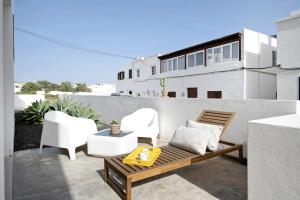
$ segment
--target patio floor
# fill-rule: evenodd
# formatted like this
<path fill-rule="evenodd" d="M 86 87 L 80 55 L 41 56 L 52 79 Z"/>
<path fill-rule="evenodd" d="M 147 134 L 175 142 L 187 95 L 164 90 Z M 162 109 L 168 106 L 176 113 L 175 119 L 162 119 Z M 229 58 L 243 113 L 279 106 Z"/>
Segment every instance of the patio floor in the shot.
<path fill-rule="evenodd" d="M 83 200 L 87 199 L 92 200 L 109 200 L 120 199 L 117 195 L 103 180 L 101 176 L 103 167 L 103 159 L 86 155 L 85 146 L 76 153 L 76 160 L 70 161 L 68 157 L 67 151 L 54 148 L 46 148 L 43 154 L 39 155 L 37 149 L 14 152 L 14 159 L 13 199 L 35 200 L 40 199 L 46 200 L 50 199 L 63 200 Z M 137 183 L 133 188 L 132 198 L 135 200 L 158 199 L 181 199 L 189 199 L 193 200 L 198 199 L 222 199 L 226 200 L 243 199 L 247 199 L 247 183 L 246 166 L 242 165 L 237 162 L 227 158 L 215 158 L 204 162 L 153 178 Z"/>

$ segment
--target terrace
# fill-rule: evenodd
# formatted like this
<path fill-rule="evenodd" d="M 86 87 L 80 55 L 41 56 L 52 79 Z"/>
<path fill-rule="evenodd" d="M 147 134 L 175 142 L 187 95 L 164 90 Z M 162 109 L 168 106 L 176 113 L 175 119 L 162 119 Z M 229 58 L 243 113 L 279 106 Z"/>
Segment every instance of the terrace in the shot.
<path fill-rule="evenodd" d="M 38 149 L 15 152 L 14 160 L 13 199 L 17 200 L 22 199 L 30 200 L 37 199 L 62 199 L 66 200 L 81 199 L 120 199 L 118 195 L 104 182 L 102 177 L 103 167 L 103 159 L 89 156 L 88 157 L 85 146 L 77 151 L 77 159 L 74 161 L 70 161 L 67 151 L 56 149 L 58 148 L 48 148 L 44 154 L 38 155 Z M 225 157 L 214 159 L 204 162 L 153 178 L 139 182 L 133 188 L 132 195 L 132 199 L 158 199 L 163 196 L 166 199 L 222 199 L 226 200 L 241 199 L 247 199 L 247 185 L 246 166 L 239 163 L 234 160 Z"/>
<path fill-rule="evenodd" d="M 150 107 L 156 109 L 159 115 L 160 135 L 157 146 L 162 146 L 168 143 L 178 125 L 184 124 L 187 119 L 195 119 L 199 112 L 205 109 L 223 110 L 236 112 L 236 114 L 226 133 L 225 139 L 240 144 L 244 144 L 244 155 L 248 160 L 248 167 L 236 161 L 237 154 L 215 158 L 144 180 L 133 183 L 132 199 L 158 199 L 162 196 L 166 199 L 246 199 L 254 195 L 249 186 L 258 190 L 270 182 L 268 176 L 257 181 L 257 174 L 266 171 L 268 164 L 259 159 L 267 160 L 275 165 L 280 166 L 275 162 L 284 163 L 281 158 L 276 152 L 272 153 L 266 147 L 279 148 L 272 145 L 278 141 L 276 130 L 280 136 L 281 131 L 292 133 L 289 127 L 297 126 L 297 119 L 293 124 L 289 124 L 294 116 L 277 120 L 277 118 L 265 121 L 253 121 L 248 126 L 248 121 L 275 116 L 296 113 L 298 102 L 294 101 L 248 100 L 219 100 L 148 98 L 114 97 L 82 96 L 71 95 L 70 98 L 77 102 L 92 106 L 101 116 L 101 121 L 107 123 L 113 119 L 119 120 L 124 116 L 141 107 Z M 13 199 L 104 199 L 120 199 L 117 193 L 103 180 L 104 158 L 88 155 L 86 145 L 76 149 L 76 160 L 71 161 L 67 150 L 52 147 L 45 148 L 42 155 L 38 154 L 38 149 L 19 151 L 14 153 L 13 184 Z M 264 134 L 268 134 L 271 129 L 265 128 L 266 124 L 271 127 L 279 123 L 280 129 L 276 128 L 270 132 L 276 137 L 266 145 L 258 141 L 266 141 L 265 138 L 260 139 Z M 150 145 L 150 140 L 139 138 L 139 145 Z M 296 164 L 292 162 L 287 165 L 281 165 L 280 167 L 292 166 Z M 283 179 L 288 186 L 292 181 Z M 290 156 L 290 151 L 286 150 L 286 156 Z M 270 173 L 277 168 L 270 168 Z M 248 135 L 252 135 L 249 139 L 247 147 Z M 255 155 L 263 155 L 261 159 Z M 264 173 L 258 176 L 265 177 Z M 275 155 L 279 160 L 274 160 Z M 260 123 L 264 128 L 260 128 Z M 264 148 L 264 152 L 259 151 Z"/>

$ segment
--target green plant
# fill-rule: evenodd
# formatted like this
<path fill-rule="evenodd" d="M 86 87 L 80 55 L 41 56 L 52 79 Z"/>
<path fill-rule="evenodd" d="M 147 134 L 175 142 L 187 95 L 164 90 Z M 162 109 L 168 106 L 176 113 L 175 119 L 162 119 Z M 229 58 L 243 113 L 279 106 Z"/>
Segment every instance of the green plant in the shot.
<path fill-rule="evenodd" d="M 35 94 L 37 90 L 38 91 L 42 89 L 39 84 L 32 82 L 28 82 L 24 84 L 21 89 L 21 93 L 26 94 Z"/>
<path fill-rule="evenodd" d="M 63 112 L 68 113 L 68 111 L 74 104 L 71 99 L 65 98 L 58 98 L 56 99 L 51 102 L 50 109 L 54 111 L 59 111 Z"/>
<path fill-rule="evenodd" d="M 85 83 L 77 83 L 76 85 L 75 92 L 91 92 L 91 89 L 89 88 L 88 87 Z"/>
<path fill-rule="evenodd" d="M 93 120 L 96 123 L 97 127 L 100 127 L 100 124 L 99 117 L 95 111 L 89 106 L 85 106 L 81 104 L 72 104 L 68 109 L 66 113 L 72 116 L 77 117 L 85 118 Z"/>
<path fill-rule="evenodd" d="M 112 120 L 111 124 L 119 124 L 117 120 Z"/>
<path fill-rule="evenodd" d="M 166 78 L 161 78 L 160 81 L 160 86 L 161 86 L 163 91 L 165 91 L 166 83 Z"/>
<path fill-rule="evenodd" d="M 62 82 L 60 85 L 60 86 L 59 90 L 65 92 L 74 92 L 74 89 L 72 83 L 69 81 L 64 81 L 66 82 Z"/>
<path fill-rule="evenodd" d="M 71 116 L 76 117 L 87 118 L 92 120 L 96 122 L 97 127 L 101 127 L 101 124 L 99 120 L 99 116 L 97 114 L 90 106 L 86 106 L 81 104 L 75 103 L 71 100 L 67 98 L 62 98 L 64 99 L 57 98 L 57 99 L 50 101 L 49 100 L 43 101 L 37 101 L 32 103 L 32 105 L 27 108 L 23 111 L 21 115 L 22 119 L 32 124 L 42 124 L 43 122 L 44 116 L 47 112 L 51 110 L 56 111 L 60 111 L 65 113 Z"/>
<path fill-rule="evenodd" d="M 21 118 L 27 122 L 29 123 L 36 124 L 40 124 L 43 122 L 44 116 L 49 110 L 50 104 L 50 102 L 48 101 L 40 101 L 42 100 L 34 102 L 33 101 L 32 105 L 27 108 L 23 111 L 22 110 Z"/>

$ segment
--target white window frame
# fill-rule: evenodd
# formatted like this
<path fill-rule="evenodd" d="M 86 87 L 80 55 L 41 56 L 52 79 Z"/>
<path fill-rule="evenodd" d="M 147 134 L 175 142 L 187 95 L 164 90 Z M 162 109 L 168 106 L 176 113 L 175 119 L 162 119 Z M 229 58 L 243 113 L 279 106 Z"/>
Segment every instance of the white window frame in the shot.
<path fill-rule="evenodd" d="M 136 69 L 136 74 L 138 79 L 139 78 L 141 74 L 140 73 L 140 69 Z"/>
<path fill-rule="evenodd" d="M 239 55 L 238 56 L 238 58 L 232 58 L 232 45 L 236 43 L 238 44 L 237 46 L 238 48 L 238 53 L 239 53 L 239 41 L 233 41 L 235 42 L 226 43 L 226 44 L 213 47 L 206 49 L 207 52 L 210 49 L 212 49 L 212 63 L 210 64 L 208 64 L 208 54 L 206 51 L 206 56 L 207 66 L 212 65 L 218 65 L 220 64 L 234 61 L 239 60 Z M 214 54 L 214 50 L 217 48 L 220 48 L 221 50 L 221 61 L 218 63 L 215 62 Z M 228 59 L 224 60 L 223 55 L 223 47 L 225 46 L 229 46 L 230 48 L 230 59 Z"/>
<path fill-rule="evenodd" d="M 222 45 L 221 49 L 222 48 L 221 50 L 222 54 L 221 61 L 222 59 L 222 63 L 231 61 L 232 59 L 232 43 L 227 44 Z M 229 59 L 226 59 L 224 62 L 223 52 L 223 48 L 227 46 L 229 46 Z"/>
<path fill-rule="evenodd" d="M 186 58 L 186 63 L 187 69 L 190 68 L 199 67 L 204 66 L 205 59 L 204 55 L 205 56 L 204 50 L 201 50 L 199 51 L 187 54 L 185 60 Z M 203 64 L 201 65 L 196 65 L 196 54 L 201 53 L 202 51 L 203 55 Z M 190 55 L 194 55 L 194 61 L 195 65 L 194 66 L 190 66 L 189 68 L 189 63 L 188 56 Z"/>
<path fill-rule="evenodd" d="M 213 55 L 214 49 L 213 48 L 209 48 L 207 49 L 206 50 L 206 66 L 213 64 L 214 64 L 214 53 Z M 209 53 L 208 55 L 208 50 L 211 50 L 211 57 L 212 55 L 211 61 L 213 62 L 209 63 L 208 62 L 209 59 L 208 58 Z"/>
<path fill-rule="evenodd" d="M 181 55 L 181 56 L 176 57 L 177 61 L 177 70 L 185 70 L 186 66 L 186 56 L 185 55 Z M 183 57 L 185 62 L 184 64 L 184 68 L 183 69 L 179 69 L 179 57 Z"/>
<path fill-rule="evenodd" d="M 231 42 L 230 45 L 230 52 L 231 58 L 230 56 L 231 61 L 239 60 L 239 53 L 240 49 L 238 48 L 240 48 L 239 41 L 234 41 L 236 42 Z M 235 43 L 237 43 L 237 45 L 238 57 L 236 58 L 232 58 L 232 45 Z"/>

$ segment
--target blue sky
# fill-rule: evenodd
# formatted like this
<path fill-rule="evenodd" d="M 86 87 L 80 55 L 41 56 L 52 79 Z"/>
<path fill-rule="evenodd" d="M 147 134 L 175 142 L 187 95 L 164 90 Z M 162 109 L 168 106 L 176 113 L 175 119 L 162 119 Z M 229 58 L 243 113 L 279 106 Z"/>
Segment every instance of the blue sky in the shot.
<path fill-rule="evenodd" d="M 133 57 L 153 55 L 158 53 L 162 54 L 239 31 L 244 27 L 268 34 L 276 33 L 275 21 L 289 15 L 290 11 L 300 8 L 300 0 L 222 0 L 217 1 L 205 0 L 114 0 L 15 0 L 14 6 L 15 18 L 15 26 L 57 39 L 100 50 Z M 15 81 L 27 81 L 48 80 L 54 82 L 69 80 L 73 82 L 85 82 L 89 84 L 98 83 L 114 83 L 116 79 L 116 74 L 129 60 L 87 53 L 59 46 L 25 34 L 21 32 L 15 31 Z"/>

